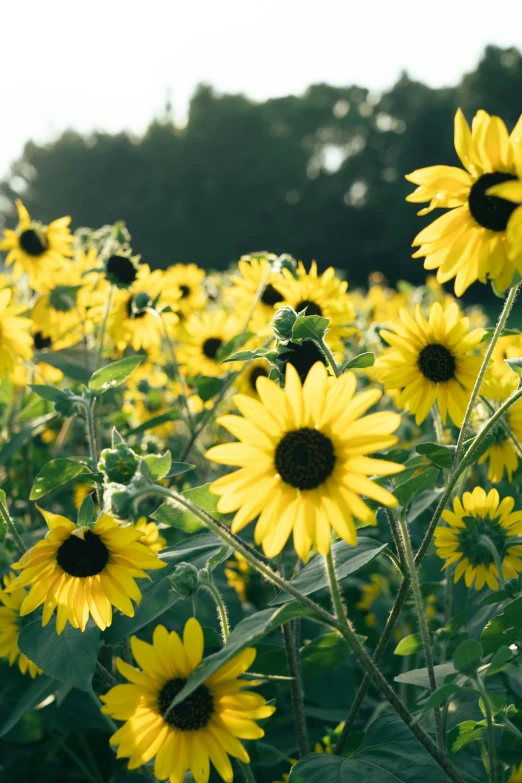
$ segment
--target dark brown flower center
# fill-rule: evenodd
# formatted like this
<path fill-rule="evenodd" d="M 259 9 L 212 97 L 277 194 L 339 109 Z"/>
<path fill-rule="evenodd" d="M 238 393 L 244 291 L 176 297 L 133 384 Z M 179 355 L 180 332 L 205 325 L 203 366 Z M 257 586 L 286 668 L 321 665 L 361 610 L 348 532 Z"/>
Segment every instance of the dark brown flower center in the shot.
<path fill-rule="evenodd" d="M 252 368 L 249 375 L 249 383 L 251 387 L 254 391 L 257 391 L 256 386 L 257 379 L 260 377 L 268 377 L 267 369 L 259 365 Z"/>
<path fill-rule="evenodd" d="M 106 261 L 106 276 L 109 281 L 119 287 L 125 288 L 129 286 L 136 280 L 137 274 L 137 268 L 130 258 L 126 256 L 117 255 L 113 255 Z"/>
<path fill-rule="evenodd" d="M 321 307 L 315 302 L 310 300 L 303 300 L 296 305 L 295 310 L 297 313 L 301 312 L 306 309 L 305 315 L 309 316 L 314 315 L 322 316 L 323 312 Z"/>
<path fill-rule="evenodd" d="M 103 571 L 109 559 L 109 551 L 99 536 L 87 529 L 83 539 L 73 534 L 62 543 L 57 552 L 57 563 L 66 573 L 74 577 L 85 577 L 97 575 Z"/>
<path fill-rule="evenodd" d="M 44 236 L 40 231 L 33 229 L 27 229 L 21 233 L 19 240 L 21 248 L 29 255 L 35 257 L 43 255 L 48 247 Z"/>
<path fill-rule="evenodd" d="M 456 365 L 454 357 L 446 347 L 440 344 L 431 344 L 424 347 L 418 356 L 418 366 L 422 374 L 429 380 L 436 383 L 441 383 L 446 382 L 454 377 Z"/>
<path fill-rule="evenodd" d="M 217 354 L 223 343 L 221 338 L 214 337 L 210 337 L 205 340 L 202 347 L 203 352 L 206 357 L 214 361 Z"/>
<path fill-rule="evenodd" d="M 321 485 L 333 472 L 335 465 L 336 457 L 332 441 L 325 435 L 316 429 L 303 428 L 286 433 L 275 449 L 275 466 L 283 481 L 293 487 L 303 490 L 314 489 Z"/>
<path fill-rule="evenodd" d="M 41 331 L 34 333 L 33 338 L 35 350 L 42 350 L 51 347 L 52 341 L 50 337 L 44 337 Z"/>
<path fill-rule="evenodd" d="M 209 689 L 204 685 L 200 685 L 196 690 L 180 703 L 173 708 L 165 715 L 169 709 L 171 703 L 187 682 L 185 678 L 174 678 L 167 681 L 160 691 L 158 697 L 158 709 L 166 723 L 182 731 L 196 731 L 207 726 L 214 711 L 214 699 Z"/>
<path fill-rule="evenodd" d="M 188 298 L 191 292 L 191 290 L 189 286 L 185 285 L 181 285 L 179 286 L 181 293 L 181 298 L 183 299 Z"/>
<path fill-rule="evenodd" d="M 472 216 L 479 225 L 494 232 L 505 232 L 511 215 L 518 205 L 498 197 L 485 195 L 487 190 L 497 184 L 517 179 L 516 175 L 498 172 L 482 175 L 472 186 L 469 196 L 469 208 Z"/>
<path fill-rule="evenodd" d="M 265 288 L 261 297 L 261 301 L 265 304 L 271 306 L 283 301 L 283 297 L 271 284 L 267 284 Z"/>
<path fill-rule="evenodd" d="M 278 361 L 282 366 L 284 371 L 287 362 L 295 367 L 302 382 L 305 380 L 311 367 L 318 361 L 322 362 L 327 367 L 327 362 L 326 357 L 322 349 L 312 340 L 304 339 L 301 344 L 290 342 L 280 350 L 278 357 Z"/>

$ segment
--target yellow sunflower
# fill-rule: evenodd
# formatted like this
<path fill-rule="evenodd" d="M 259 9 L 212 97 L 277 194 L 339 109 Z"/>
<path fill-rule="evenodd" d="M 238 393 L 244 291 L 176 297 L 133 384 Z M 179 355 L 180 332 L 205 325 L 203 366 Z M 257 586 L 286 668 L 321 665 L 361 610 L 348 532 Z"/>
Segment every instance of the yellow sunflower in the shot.
<path fill-rule="evenodd" d="M 219 495 L 218 510 L 222 513 L 236 512 L 231 531 L 238 532 L 256 517 L 255 540 L 270 558 L 281 552 L 292 532 L 296 553 L 306 563 L 313 543 L 321 554 L 329 553 L 332 528 L 343 539 L 353 546 L 358 542 L 354 518 L 366 524 L 376 524 L 375 513 L 359 496 L 364 495 L 385 506 L 396 506 L 396 497 L 368 477 L 394 474 L 404 469 L 400 465 L 380 459 L 369 459 L 368 454 L 388 448 L 398 442 L 394 434 L 400 423 L 400 416 L 390 411 L 361 416 L 381 398 L 381 390 L 371 389 L 356 395 L 356 381 L 354 373 L 346 373 L 330 383 L 324 364 L 316 362 L 303 385 L 294 366 L 287 364 L 285 390 L 266 378 L 260 377 L 257 382 L 260 402 L 243 395 L 235 395 L 234 402 L 242 416 L 224 415 L 217 421 L 242 442 L 214 446 L 207 453 L 208 458 L 221 464 L 237 466 L 240 470 L 217 479 L 210 490 Z"/>
<path fill-rule="evenodd" d="M 142 517 L 133 525 L 134 529 L 140 531 L 141 534 L 138 540 L 139 543 L 144 545 L 152 552 L 157 553 L 166 547 L 167 543 L 166 539 L 160 535 L 160 531 L 158 525 L 153 521 L 147 522 L 146 517 Z"/>
<path fill-rule="evenodd" d="M 32 679 L 43 672 L 19 650 L 18 639 L 21 628 L 20 621 L 20 608 L 26 596 L 26 592 L 22 587 L 9 594 L 5 590 L 0 590 L 0 632 L 0 657 L 7 657 L 10 666 L 17 662 L 22 675 L 28 672 Z M 16 578 L 13 572 L 3 578 L 5 588 Z"/>
<path fill-rule="evenodd" d="M 488 277 L 493 280 L 499 290 L 503 291 L 510 285 L 515 268 L 515 263 L 511 259 L 510 237 L 505 233 L 516 205 L 505 199 L 489 193 L 492 187 L 516 179 L 515 149 L 521 142 L 522 117 L 509 137 L 504 121 L 481 110 L 474 117 L 471 130 L 460 108 L 455 115 L 455 150 L 465 169 L 441 165 L 418 169 L 405 178 L 419 186 L 406 200 L 417 203 L 430 201 L 430 205 L 418 213 L 424 215 L 437 208 L 446 208 L 452 210 L 439 217 L 416 236 L 413 244 L 420 247 L 413 257 L 425 257 L 425 269 L 437 269 L 437 279 L 441 284 L 455 277 L 455 292 L 458 297 L 477 279 L 485 283 Z M 522 254 L 514 257 L 517 270 L 522 271 Z"/>
<path fill-rule="evenodd" d="M 509 219 L 506 233 L 508 244 L 508 255 L 519 272 L 522 267 L 522 147 L 522 122 L 519 121 L 512 134 L 513 142 L 515 163 L 518 179 L 508 181 L 495 185 L 487 191 L 486 196 L 501 198 L 513 203 L 515 208 Z"/>
<path fill-rule="evenodd" d="M 0 379 L 8 371 L 14 370 L 16 359 L 30 359 L 33 352 L 32 348 L 33 342 L 31 335 L 31 320 L 20 315 L 27 309 L 23 306 L 12 302 L 13 291 L 9 288 L 0 291 Z"/>
<path fill-rule="evenodd" d="M 193 313 L 186 322 L 179 350 L 179 361 L 184 366 L 184 370 L 187 375 L 218 376 L 225 374 L 232 368 L 232 364 L 220 364 L 216 358 L 220 349 L 233 337 L 240 333 L 242 327 L 238 318 L 233 315 L 228 315 L 223 309 L 212 312 Z"/>
<path fill-rule="evenodd" d="M 283 295 L 283 301 L 276 304 L 276 308 L 289 305 L 298 313 L 306 308 L 306 315 L 318 315 L 329 319 L 329 328 L 328 337 L 335 349 L 339 347 L 341 338 L 348 336 L 353 332 L 353 325 L 355 314 L 350 297 L 347 293 L 348 283 L 337 278 L 333 267 L 328 268 L 322 275 L 317 274 L 317 262 L 313 261 L 308 273 L 302 262 L 298 263 L 296 279 L 288 269 L 282 269 L 282 276 L 273 286 Z"/>
<path fill-rule="evenodd" d="M 522 762 L 517 766 L 512 767 L 510 776 L 507 783 L 522 783 Z"/>
<path fill-rule="evenodd" d="M 29 550 L 11 567 L 22 572 L 6 589 L 8 593 L 28 585 L 33 585 L 20 607 L 21 616 L 29 614 L 43 604 L 42 625 L 46 625 L 57 609 L 56 630 L 59 635 L 68 621 L 74 627 L 84 631 L 90 614 L 101 631 L 112 624 L 112 605 L 129 617 L 134 615 L 133 599 L 138 604 L 142 598 L 135 578 L 147 578 L 146 570 L 162 568 L 166 565 L 149 548 L 137 542 L 143 532 L 130 527 L 121 528 L 111 516 L 104 514 L 98 519 L 93 529 L 77 527 L 65 517 L 40 509 L 49 528 L 46 537 Z"/>
<path fill-rule="evenodd" d="M 167 287 L 173 286 L 181 292 L 181 296 L 178 301 L 179 311 L 184 317 L 193 311 L 202 309 L 205 305 L 207 298 L 205 291 L 202 284 L 205 278 L 205 271 L 193 263 L 187 264 L 183 264 L 179 263 L 172 266 L 167 269 L 164 275 L 165 283 Z"/>
<path fill-rule="evenodd" d="M 238 274 L 230 276 L 231 287 L 225 291 L 225 298 L 234 306 L 234 311 L 246 318 L 252 307 L 258 290 L 263 281 L 267 280 L 262 296 L 252 315 L 250 327 L 253 331 L 258 332 L 268 325 L 274 316 L 274 306 L 283 304 L 283 295 L 276 289 L 275 284 L 281 281 L 281 273 L 273 271 L 273 264 L 277 259 L 276 255 L 267 252 L 266 256 L 256 255 L 244 255 L 238 262 Z"/>
<path fill-rule="evenodd" d="M 442 518 L 450 527 L 439 525 L 435 531 L 435 542 L 438 556 L 446 561 L 443 569 L 458 562 L 453 580 L 457 582 L 464 573 L 466 586 L 470 587 L 475 581 L 475 589 L 480 590 L 486 583 L 493 591 L 498 589 L 498 572 L 491 546 L 497 550 L 504 578 L 517 577 L 522 568 L 522 544 L 510 545 L 509 538 L 522 535 L 522 511 L 513 512 L 515 502 L 513 498 L 508 496 L 501 501 L 497 489 L 492 489 L 487 495 L 482 487 L 477 487 L 471 492 L 465 492 L 462 499 L 455 497 L 452 510 L 443 511 Z"/>
<path fill-rule="evenodd" d="M 0 242 L 0 249 L 9 251 L 5 261 L 7 265 L 13 264 L 13 276 L 16 281 L 27 273 L 30 287 L 37 291 L 50 282 L 55 271 L 60 268 L 66 259 L 72 255 L 71 245 L 74 239 L 69 230 L 70 217 L 64 217 L 56 220 L 46 226 L 31 220 L 29 213 L 20 200 L 16 200 L 19 222 L 16 230 L 5 229 L 3 233 L 4 238 Z"/>
<path fill-rule="evenodd" d="M 249 757 L 241 741 L 262 738 L 265 732 L 254 722 L 272 715 L 275 708 L 266 704 L 263 696 L 244 689 L 258 683 L 239 678 L 251 666 L 256 654 L 255 649 L 249 648 L 240 653 L 206 679 L 195 691 L 176 707 L 170 709 L 171 702 L 184 686 L 189 676 L 203 659 L 204 641 L 202 628 L 196 618 L 190 618 L 185 625 L 182 641 L 178 634 L 160 625 L 154 629 L 152 645 L 133 636 L 131 640 L 132 653 L 142 672 L 118 658 L 117 669 L 130 682 L 115 686 L 101 698 L 104 703 L 101 711 L 125 723 L 111 738 L 110 743 L 118 746 L 117 757 L 130 757 L 128 769 L 135 769 L 155 757 L 154 776 L 160 780 L 169 779 L 171 783 L 181 783 L 189 770 L 197 783 L 208 783 L 211 762 L 222 779 L 228 783 L 234 779 L 229 755 L 249 764 Z"/>
<path fill-rule="evenodd" d="M 105 304 L 109 290 L 109 284 L 93 270 L 97 263 L 96 251 L 92 249 L 86 253 L 80 250 L 75 260 L 65 262 L 62 267 L 53 274 L 52 279 L 41 288 L 41 293 L 32 310 L 32 318 L 43 339 L 52 338 L 56 350 L 77 343 L 94 330 L 95 324 L 101 321 Z"/>
<path fill-rule="evenodd" d="M 139 266 L 135 281 L 126 289 L 116 289 L 113 306 L 109 319 L 109 331 L 119 351 L 123 351 L 129 344 L 135 351 L 151 349 L 161 345 L 165 327 L 171 337 L 179 319 L 176 313 L 181 293 L 177 287 L 165 285 L 165 273 L 160 270 L 151 271 L 148 265 L 143 264 Z M 160 315 L 155 315 L 148 310 L 155 310 Z"/>
<path fill-rule="evenodd" d="M 481 358 L 475 352 L 485 333 L 484 329 L 469 330 L 469 319 L 462 316 L 458 307 L 454 302 L 444 309 L 436 302 L 430 309 L 428 321 L 423 316 L 418 305 L 413 316 L 405 310 L 400 311 L 400 322 L 392 324 L 389 330 L 381 330 L 380 335 L 391 347 L 376 361 L 375 370 L 386 391 L 401 390 L 397 405 L 406 408 L 415 416 L 416 423 L 420 424 L 428 415 L 433 405 L 437 402 L 444 424 L 448 414 L 457 427 L 461 425 L 469 398 L 481 364 Z"/>

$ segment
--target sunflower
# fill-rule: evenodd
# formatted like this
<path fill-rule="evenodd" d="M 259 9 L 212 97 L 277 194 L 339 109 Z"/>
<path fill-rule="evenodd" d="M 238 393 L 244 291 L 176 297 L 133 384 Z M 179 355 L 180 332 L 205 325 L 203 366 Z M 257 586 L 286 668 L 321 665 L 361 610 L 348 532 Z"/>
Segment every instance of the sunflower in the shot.
<path fill-rule="evenodd" d="M 54 221 L 46 226 L 31 220 L 29 213 L 20 200 L 16 200 L 19 222 L 16 230 L 5 229 L 3 233 L 4 238 L 0 242 L 0 249 L 9 251 L 5 261 L 7 265 L 13 264 L 13 276 L 16 281 L 27 273 L 30 287 L 37 291 L 41 291 L 43 286 L 49 284 L 55 271 L 61 267 L 66 259 L 72 255 L 71 245 L 74 239 L 69 230 L 70 217 L 64 217 Z"/>
<path fill-rule="evenodd" d="M 276 307 L 290 305 L 297 313 L 306 309 L 306 315 L 318 315 L 329 319 L 329 329 L 328 336 L 334 348 L 339 348 L 341 338 L 349 336 L 353 331 L 353 325 L 355 314 L 350 297 L 347 293 L 348 283 L 337 278 L 333 267 L 328 268 L 322 275 L 318 275 L 316 262 L 314 260 L 308 273 L 302 262 L 298 263 L 297 278 L 287 269 L 282 269 L 282 276 L 279 281 L 274 284 L 283 297 L 283 302 L 277 303 Z"/>
<path fill-rule="evenodd" d="M 377 475 L 391 475 L 404 469 L 400 465 L 380 459 L 370 459 L 367 454 L 394 446 L 398 438 L 392 434 L 400 425 L 400 415 L 383 411 L 360 418 L 381 396 L 381 390 L 372 389 L 355 396 L 356 380 L 352 372 L 329 382 L 326 367 L 317 361 L 303 385 L 294 367 L 287 364 L 285 390 L 269 379 L 261 377 L 256 381 L 260 402 L 243 395 L 235 395 L 234 402 L 242 416 L 224 415 L 217 421 L 242 442 L 214 446 L 207 453 L 208 458 L 221 464 L 237 466 L 240 470 L 215 480 L 210 490 L 219 496 L 218 509 L 221 513 L 236 512 L 232 525 L 232 532 L 238 532 L 256 517 L 255 540 L 270 558 L 281 552 L 292 532 L 296 552 L 303 561 L 307 562 L 312 544 L 324 555 L 330 551 L 331 528 L 352 546 L 357 542 L 355 518 L 366 524 L 376 524 L 375 513 L 359 496 L 364 495 L 386 506 L 396 506 L 394 495 L 367 477 Z"/>
<path fill-rule="evenodd" d="M 508 181 L 495 185 L 487 191 L 486 196 L 501 198 L 513 203 L 515 207 L 509 219 L 506 233 L 508 244 L 508 252 L 510 259 L 519 271 L 522 267 L 522 123 L 519 122 L 512 134 L 513 139 L 515 163 L 518 179 Z"/>
<path fill-rule="evenodd" d="M 423 316 L 418 305 L 413 316 L 405 310 L 401 310 L 399 323 L 392 324 L 389 330 L 381 330 L 380 335 L 391 347 L 376 362 L 375 369 L 386 390 L 401 390 L 397 405 L 406 408 L 415 416 L 416 423 L 420 424 L 428 415 L 433 405 L 437 402 L 444 424 L 448 414 L 457 427 L 462 423 L 467 403 L 481 364 L 481 357 L 473 353 L 485 334 L 485 329 L 469 329 L 469 319 L 462 316 L 457 304 L 453 303 L 444 309 L 436 302 L 430 309 L 428 321 Z"/>
<path fill-rule="evenodd" d="M 239 678 L 252 665 L 256 652 L 252 647 L 244 650 L 208 677 L 196 690 L 177 706 L 170 709 L 171 702 L 184 686 L 189 676 L 203 659 L 204 641 L 202 627 L 194 617 L 185 624 L 182 641 L 177 633 L 159 625 L 154 629 L 152 645 L 133 636 L 130 641 L 133 655 L 143 672 L 117 658 L 118 671 L 130 682 L 115 686 L 101 698 L 104 703 L 102 712 L 126 723 L 111 737 L 110 743 L 119 746 L 117 757 L 130 757 L 129 769 L 134 769 L 155 758 L 154 775 L 161 780 L 168 778 L 173 783 L 181 783 L 189 770 L 197 783 L 208 783 L 211 762 L 223 780 L 229 783 L 234 779 L 229 755 L 249 764 L 249 757 L 240 739 L 260 739 L 265 733 L 254 721 L 268 718 L 276 708 L 267 705 L 263 696 L 243 689 L 258 683 Z"/>
<path fill-rule="evenodd" d="M 522 544 L 509 545 L 509 537 L 522 535 L 522 511 L 512 512 L 516 501 L 511 497 L 506 497 L 501 501 L 497 489 L 491 489 L 487 496 L 482 487 L 477 487 L 471 492 L 465 492 L 461 499 L 456 497 L 453 503 L 453 511 L 445 510 L 442 515 L 443 520 L 448 523 L 449 527 L 439 525 L 435 531 L 435 542 L 438 556 L 446 561 L 443 569 L 458 562 L 454 577 L 456 583 L 464 573 L 466 586 L 470 587 L 475 580 L 475 589 L 480 590 L 486 583 L 493 591 L 498 589 L 498 573 L 492 546 L 497 550 L 501 564 L 504 578 L 517 577 L 522 568 Z"/>
<path fill-rule="evenodd" d="M 174 327 L 179 321 L 177 314 L 172 311 L 177 310 L 181 292 L 177 287 L 165 285 L 165 273 L 160 270 L 150 271 L 149 265 L 143 264 L 139 268 L 135 280 L 129 288 L 116 291 L 115 301 L 109 320 L 109 330 L 117 348 L 122 351 L 129 345 L 135 350 L 155 348 L 161 344 L 165 327 L 171 337 Z M 151 310 L 156 311 L 156 316 Z"/>
<path fill-rule="evenodd" d="M 20 613 L 23 617 L 43 604 L 42 625 L 46 625 L 57 608 L 56 629 L 59 635 L 68 621 L 74 627 L 84 631 L 90 614 L 101 631 L 112 624 L 112 605 L 129 617 L 135 615 L 131 598 L 137 603 L 142 599 L 134 578 L 148 578 L 143 569 L 157 569 L 166 566 L 161 560 L 138 540 L 143 532 L 129 527 L 122 529 L 110 515 L 102 514 L 93 528 L 77 527 L 65 517 L 40 509 L 49 528 L 46 537 L 25 553 L 19 562 L 13 564 L 13 568 L 22 572 L 6 589 L 10 592 L 31 584 L 31 590 L 21 604 Z"/>
<path fill-rule="evenodd" d="M 9 594 L 5 590 L 0 590 L 0 632 L 0 657 L 7 657 L 11 667 L 16 661 L 22 674 L 28 672 L 32 679 L 43 672 L 19 650 L 18 639 L 21 628 L 20 621 L 20 608 L 26 596 L 26 592 L 22 587 Z M 13 572 L 3 578 L 5 588 L 16 578 Z"/>
<path fill-rule="evenodd" d="M 510 776 L 507 783 L 522 783 L 522 763 L 517 766 L 512 767 Z"/>
<path fill-rule="evenodd" d="M 268 377 L 270 372 L 270 364 L 266 359 L 260 358 L 247 363 L 237 380 L 237 385 L 240 393 L 246 395 L 253 397 L 255 399 L 259 399 L 256 386 L 258 377 Z"/>
<path fill-rule="evenodd" d="M 4 377 L 5 373 L 14 370 L 16 359 L 30 359 L 33 353 L 32 349 L 33 341 L 31 335 L 31 320 L 20 315 L 27 309 L 23 306 L 12 302 L 13 293 L 12 289 L 6 288 L 0 291 L 0 378 Z"/>
<path fill-rule="evenodd" d="M 187 264 L 183 264 L 179 263 L 172 266 L 167 269 L 164 276 L 166 287 L 172 286 L 181 292 L 181 296 L 178 301 L 179 311 L 184 317 L 193 311 L 202 309 L 205 305 L 207 298 L 205 291 L 202 284 L 205 278 L 205 271 L 193 263 Z"/>
<path fill-rule="evenodd" d="M 186 321 L 179 351 L 179 361 L 184 367 L 185 373 L 189 375 L 218 376 L 225 374 L 232 368 L 232 364 L 220 364 L 218 360 L 220 349 L 233 337 L 241 332 L 241 322 L 233 315 L 228 315 L 223 309 L 212 312 L 203 312 L 199 314 L 192 314 Z"/>
<path fill-rule="evenodd" d="M 521 142 L 522 117 L 509 137 L 504 121 L 481 110 L 475 115 L 471 130 L 460 108 L 456 113 L 454 142 L 457 154 L 466 170 L 450 166 L 438 165 L 417 170 L 406 176 L 407 180 L 419 186 L 406 200 L 417 203 L 430 201 L 430 205 L 419 212 L 422 216 L 437 208 L 447 208 L 451 211 L 439 217 L 416 236 L 413 246 L 420 246 L 414 257 L 425 257 L 425 269 L 437 269 L 437 279 L 441 284 L 455 277 L 455 295 L 460 296 L 477 279 L 484 283 L 490 277 L 501 292 L 510 285 L 515 268 L 515 263 L 511 259 L 510 236 L 505 232 L 516 205 L 505 199 L 489 193 L 492 187 L 516 179 L 515 150 Z M 517 269 L 522 272 L 522 253 L 515 258 Z"/>
<path fill-rule="evenodd" d="M 157 553 L 166 547 L 167 541 L 160 533 L 158 526 L 154 521 L 147 522 L 146 517 L 140 517 L 134 525 L 134 529 L 140 531 L 141 534 L 138 540 L 139 543 L 144 545 L 152 552 Z"/>
<path fill-rule="evenodd" d="M 267 281 L 260 300 L 253 313 L 250 325 L 254 332 L 258 332 L 268 325 L 274 316 L 274 305 L 283 305 L 283 296 L 275 286 L 282 280 L 280 273 L 273 271 L 273 264 L 278 259 L 276 255 L 267 252 L 266 256 L 248 255 L 242 256 L 238 263 L 239 274 L 231 275 L 230 280 L 233 285 L 225 292 L 225 296 L 233 305 L 235 311 L 246 317 L 250 312 L 259 288 L 263 281 Z"/>
<path fill-rule="evenodd" d="M 93 269 L 97 263 L 96 251 L 92 249 L 86 253 L 81 250 L 74 261 L 68 261 L 52 275 L 52 280 L 41 287 L 41 294 L 33 307 L 31 315 L 44 344 L 49 338 L 53 340 L 55 349 L 66 347 L 78 342 L 94 330 L 95 324 L 101 321 L 109 287 L 108 283 L 103 279 L 99 283 L 99 277 Z"/>

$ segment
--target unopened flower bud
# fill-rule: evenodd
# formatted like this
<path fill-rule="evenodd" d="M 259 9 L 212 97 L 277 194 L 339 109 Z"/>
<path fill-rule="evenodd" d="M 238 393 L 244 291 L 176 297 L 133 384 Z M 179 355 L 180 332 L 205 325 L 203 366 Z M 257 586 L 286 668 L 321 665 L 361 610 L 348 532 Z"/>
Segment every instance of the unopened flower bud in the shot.
<path fill-rule="evenodd" d="M 283 342 L 291 341 L 294 324 L 297 318 L 297 314 L 291 306 L 283 306 L 276 313 L 271 323 L 273 331 L 277 339 Z"/>
<path fill-rule="evenodd" d="M 196 592 L 199 582 L 198 570 L 193 564 L 186 562 L 180 562 L 173 573 L 169 578 L 174 592 L 182 598 L 189 598 Z"/>
<path fill-rule="evenodd" d="M 100 460 L 98 464 L 99 469 L 106 474 L 108 481 L 126 485 L 129 483 L 136 472 L 139 463 L 137 457 L 133 451 L 125 445 L 122 444 L 113 449 L 103 449 Z"/>

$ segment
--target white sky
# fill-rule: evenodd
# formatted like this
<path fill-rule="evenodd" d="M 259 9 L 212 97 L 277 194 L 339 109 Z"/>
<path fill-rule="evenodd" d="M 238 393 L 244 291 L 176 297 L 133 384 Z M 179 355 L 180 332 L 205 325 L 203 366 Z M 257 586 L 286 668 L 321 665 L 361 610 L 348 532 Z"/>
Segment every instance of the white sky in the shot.
<path fill-rule="evenodd" d="M 83 0 L 29 0 L 25 2 L 0 1 L 2 77 L 0 93 L 0 176 L 6 172 L 11 161 L 19 155 L 27 138 L 47 142 L 68 126 L 86 132 L 94 129 L 142 131 L 154 116 L 160 114 L 170 93 L 177 121 L 184 121 L 190 96 L 199 82 L 211 83 L 220 92 L 244 92 L 255 100 L 303 91 L 309 84 L 323 81 L 339 86 L 357 83 L 378 91 L 392 85 L 403 68 L 413 77 L 435 86 L 456 84 L 462 74 L 474 68 L 486 43 L 522 48 L 522 0 L 308 0 Z"/>

